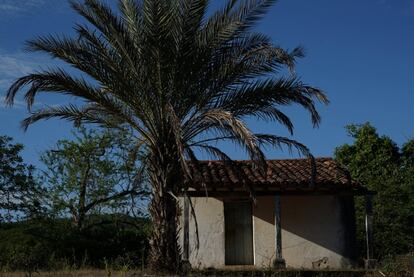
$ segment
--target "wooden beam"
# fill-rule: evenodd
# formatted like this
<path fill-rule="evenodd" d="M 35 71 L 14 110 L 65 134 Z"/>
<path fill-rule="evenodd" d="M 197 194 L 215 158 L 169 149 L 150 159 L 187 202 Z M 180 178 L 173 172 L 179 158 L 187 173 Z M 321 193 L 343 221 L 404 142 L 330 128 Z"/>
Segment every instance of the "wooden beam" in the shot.
<path fill-rule="evenodd" d="M 371 195 L 366 195 L 365 198 L 365 218 L 366 240 L 366 248 L 367 252 L 366 253 L 367 257 L 365 263 L 365 267 L 368 269 L 372 269 L 376 267 L 376 260 L 374 259 L 373 230 L 373 211 L 372 200 L 373 196 Z"/>
<path fill-rule="evenodd" d="M 188 263 L 189 259 L 189 214 L 189 210 L 190 206 L 189 199 L 188 195 L 184 195 L 184 217 L 183 236 L 183 261 Z"/>
<path fill-rule="evenodd" d="M 366 195 L 365 200 L 365 205 L 366 211 L 365 218 L 366 238 L 367 255 L 367 259 L 371 259 L 373 255 L 373 230 L 372 226 L 373 222 L 372 205 L 372 197 Z"/>
<path fill-rule="evenodd" d="M 280 195 L 276 195 L 275 198 L 275 232 L 276 236 L 275 240 L 276 244 L 276 259 L 282 259 L 282 252 L 281 233 L 281 206 Z"/>
<path fill-rule="evenodd" d="M 284 258 L 283 260 L 282 249 L 282 236 L 281 231 L 282 233 L 281 224 L 281 197 L 278 193 L 274 198 L 275 206 L 274 212 L 275 216 L 275 257 L 274 266 L 277 268 L 285 268 L 286 266 Z"/>

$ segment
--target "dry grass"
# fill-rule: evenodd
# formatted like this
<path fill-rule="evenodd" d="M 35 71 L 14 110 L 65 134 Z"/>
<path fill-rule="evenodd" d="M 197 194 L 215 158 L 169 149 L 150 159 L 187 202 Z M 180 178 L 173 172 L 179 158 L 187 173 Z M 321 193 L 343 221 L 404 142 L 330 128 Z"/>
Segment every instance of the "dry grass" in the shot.
<path fill-rule="evenodd" d="M 26 277 L 30 276 L 35 277 L 131 277 L 136 276 L 134 277 L 149 276 L 137 271 L 136 272 L 132 271 L 123 271 L 89 270 L 80 270 L 78 271 L 64 271 L 42 272 L 38 272 L 28 273 L 24 272 L 0 273 L 0 277 Z"/>
<path fill-rule="evenodd" d="M 302 277 L 306 276 L 325 277 L 345 277 L 362 276 L 360 277 L 377 276 L 372 274 L 365 274 L 361 271 L 335 272 L 319 271 L 296 272 L 298 271 L 247 271 L 242 271 L 232 270 L 226 271 L 199 271 L 193 272 L 188 276 L 193 277 L 200 277 L 204 276 L 215 277 L 226 277 L 235 276 L 256 277 L 256 276 L 263 277 L 269 276 L 276 277 Z M 34 272 L 30 274 L 23 272 L 0 273 L 0 277 L 29 277 L 27 276 L 40 277 L 139 277 L 162 276 L 167 276 L 162 274 L 151 274 L 140 271 L 123 271 L 101 270 L 94 270 L 65 271 L 41 272 Z"/>

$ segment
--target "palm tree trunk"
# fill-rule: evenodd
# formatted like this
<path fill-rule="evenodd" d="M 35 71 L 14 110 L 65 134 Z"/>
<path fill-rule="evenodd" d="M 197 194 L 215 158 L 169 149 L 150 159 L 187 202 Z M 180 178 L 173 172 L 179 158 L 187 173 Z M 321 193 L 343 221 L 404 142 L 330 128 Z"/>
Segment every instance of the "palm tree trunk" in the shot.
<path fill-rule="evenodd" d="M 159 156 L 150 162 L 150 176 L 153 192 L 152 199 L 149 210 L 152 218 L 152 232 L 150 240 L 149 267 L 155 271 L 160 272 L 179 273 L 181 262 L 180 248 L 178 242 L 178 224 L 179 206 L 175 197 L 177 194 L 181 178 L 180 170 L 176 166 L 177 162 L 166 162 L 166 158 L 160 160 Z"/>
<path fill-rule="evenodd" d="M 180 253 L 177 240 L 178 236 L 177 227 L 177 204 L 175 199 L 168 194 L 163 193 L 163 195 L 157 193 L 152 200 L 150 208 L 152 219 L 152 233 L 150 239 L 150 249 L 149 262 L 150 268 L 158 271 L 176 273 L 180 267 Z"/>

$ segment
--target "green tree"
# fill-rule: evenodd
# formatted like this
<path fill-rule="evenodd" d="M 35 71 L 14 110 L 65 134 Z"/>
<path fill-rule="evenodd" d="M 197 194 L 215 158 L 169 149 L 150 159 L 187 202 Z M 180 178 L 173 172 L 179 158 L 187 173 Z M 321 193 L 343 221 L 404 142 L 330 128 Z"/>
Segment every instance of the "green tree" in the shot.
<path fill-rule="evenodd" d="M 136 159 L 131 159 L 131 154 L 135 151 L 130 144 L 131 134 L 121 131 L 107 130 L 103 132 L 81 128 L 77 132 L 73 132 L 75 140 L 59 140 L 56 147 L 42 155 L 41 160 L 47 168 L 42 175 L 42 180 L 48 189 L 51 211 L 55 216 L 64 217 L 70 214 L 77 227 L 81 229 L 89 225 L 98 223 L 87 219 L 104 214 L 127 213 L 135 213 L 143 197 L 147 194 L 142 170 Z"/>
<path fill-rule="evenodd" d="M 23 149 L 23 145 L 13 143 L 13 138 L 6 136 L 0 136 L 0 222 L 5 221 L 15 220 L 24 216 L 24 218 L 37 216 L 42 212 L 43 208 L 41 200 L 44 194 L 44 192 L 33 177 L 34 167 L 26 164 L 21 156 L 21 152 Z"/>
<path fill-rule="evenodd" d="M 304 83 L 293 74 L 278 75 L 281 69 L 288 68 L 293 72 L 296 59 L 304 56 L 302 49 L 298 47 L 289 52 L 273 44 L 269 37 L 252 29 L 276 0 L 230 0 L 220 9 L 207 15 L 209 0 L 185 0 L 175 1 L 153 0 L 119 0 L 119 13 L 97 0 L 86 0 L 82 3 L 71 1 L 73 9 L 91 25 L 75 25 L 76 37 L 58 36 L 46 36 L 28 42 L 28 50 L 44 52 L 63 61 L 84 73 L 83 77 L 71 74 L 63 68 L 45 70 L 19 78 L 10 88 L 5 101 L 11 105 L 17 92 L 27 85 L 26 99 L 30 108 L 39 92 L 69 95 L 85 100 L 85 105 L 70 105 L 58 107 L 47 107 L 37 110 L 22 122 L 24 128 L 37 121 L 56 117 L 76 122 L 95 123 L 110 127 L 118 127 L 124 123 L 136 131 L 137 137 L 130 143 L 143 144 L 146 149 L 148 173 L 152 189 L 152 200 L 149 209 L 152 217 L 153 229 L 150 241 L 150 265 L 156 270 L 177 271 L 180 267 L 180 253 L 177 240 L 177 218 L 179 210 L 175 195 L 187 190 L 186 180 L 193 179 L 189 170 L 188 161 L 197 162 L 194 150 L 206 152 L 220 159 L 231 159 L 213 143 L 223 140 L 234 142 L 242 147 L 261 170 L 265 170 L 265 156 L 261 149 L 262 145 L 296 147 L 300 152 L 309 155 L 308 149 L 303 145 L 288 138 L 270 134 L 255 134 L 249 129 L 244 119 L 251 117 L 280 124 L 293 133 L 293 124 L 287 115 L 281 111 L 279 106 L 297 104 L 309 111 L 314 125 L 318 125 L 320 118 L 315 105 L 317 100 L 327 104 L 327 99 L 321 91 Z"/>
<path fill-rule="evenodd" d="M 368 123 L 361 125 L 351 125 L 347 126 L 349 134 L 354 140 L 353 145 L 346 144 L 337 148 L 335 152 L 336 159 L 348 168 L 353 178 L 372 190 L 377 192 L 374 203 L 374 228 L 375 254 L 379 259 L 387 255 L 392 255 L 406 253 L 414 247 L 414 201 L 413 162 L 414 158 L 413 154 L 414 144 L 412 140 L 408 142 L 400 149 L 392 139 L 386 136 L 379 136 L 375 128 Z M 356 203 L 357 209 L 357 235 L 360 245 L 364 245 L 364 206 L 363 199 L 357 199 Z"/>

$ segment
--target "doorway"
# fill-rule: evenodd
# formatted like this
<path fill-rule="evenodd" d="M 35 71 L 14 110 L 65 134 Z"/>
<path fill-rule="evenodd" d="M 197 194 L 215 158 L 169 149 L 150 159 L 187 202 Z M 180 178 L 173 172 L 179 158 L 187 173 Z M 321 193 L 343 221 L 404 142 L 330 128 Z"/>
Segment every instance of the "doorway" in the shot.
<path fill-rule="evenodd" d="M 251 202 L 245 201 L 243 202 L 224 202 L 224 209 L 225 231 L 225 265 L 253 265 L 253 241 L 252 218 L 252 206 Z"/>

